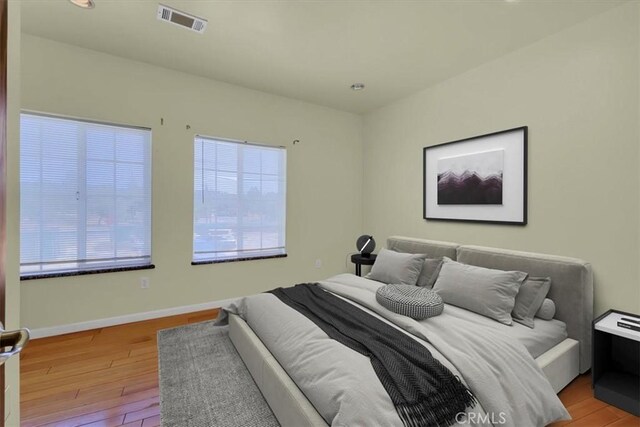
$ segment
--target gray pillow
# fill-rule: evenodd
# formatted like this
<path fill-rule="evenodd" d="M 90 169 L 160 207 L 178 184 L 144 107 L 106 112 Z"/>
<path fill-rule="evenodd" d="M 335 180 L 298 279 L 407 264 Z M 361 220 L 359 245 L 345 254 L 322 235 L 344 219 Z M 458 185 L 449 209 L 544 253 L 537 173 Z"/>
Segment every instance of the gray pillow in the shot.
<path fill-rule="evenodd" d="M 512 317 L 514 321 L 522 324 L 530 328 L 534 328 L 534 322 L 533 318 L 542 305 L 551 285 L 551 278 L 547 277 L 528 277 L 521 286 L 515 298 L 515 305 L 512 313 Z"/>
<path fill-rule="evenodd" d="M 535 316 L 536 317 L 546 320 L 551 320 L 554 318 L 556 310 L 555 303 L 551 299 L 545 298 L 540 308 L 537 312 Z"/>
<path fill-rule="evenodd" d="M 515 304 L 515 297 L 523 281 L 527 278 L 527 273 L 516 271 L 503 271 L 468 265 L 456 262 L 445 257 L 443 264 L 433 289 L 438 292 L 445 302 L 477 313 L 496 320 L 507 325 L 512 325 L 511 313 Z"/>
<path fill-rule="evenodd" d="M 416 285 L 417 280 L 422 268 L 423 261 L 426 255 L 422 254 L 415 254 L 401 253 L 385 249 L 382 249 L 378 254 L 370 273 L 364 277 L 387 284 L 397 284 Z"/>
<path fill-rule="evenodd" d="M 442 258 L 426 258 L 423 263 L 422 270 L 417 280 L 417 286 L 424 287 L 428 289 L 432 288 L 437 278 L 441 268 L 443 262 Z"/>
<path fill-rule="evenodd" d="M 394 284 L 387 284 L 377 289 L 376 296 L 376 300 L 384 307 L 396 313 L 420 320 L 439 315 L 442 313 L 444 306 L 442 299 L 435 291 L 420 287 L 408 285 Z"/>

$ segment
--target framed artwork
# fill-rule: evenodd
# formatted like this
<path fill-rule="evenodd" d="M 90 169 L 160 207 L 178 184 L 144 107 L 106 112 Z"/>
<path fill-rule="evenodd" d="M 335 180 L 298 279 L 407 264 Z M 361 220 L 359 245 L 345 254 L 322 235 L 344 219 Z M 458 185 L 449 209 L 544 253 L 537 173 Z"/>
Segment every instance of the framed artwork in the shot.
<path fill-rule="evenodd" d="M 423 148 L 423 218 L 429 220 L 444 220 L 478 222 L 501 224 L 526 225 L 527 221 L 527 136 L 528 128 L 525 126 Z"/>

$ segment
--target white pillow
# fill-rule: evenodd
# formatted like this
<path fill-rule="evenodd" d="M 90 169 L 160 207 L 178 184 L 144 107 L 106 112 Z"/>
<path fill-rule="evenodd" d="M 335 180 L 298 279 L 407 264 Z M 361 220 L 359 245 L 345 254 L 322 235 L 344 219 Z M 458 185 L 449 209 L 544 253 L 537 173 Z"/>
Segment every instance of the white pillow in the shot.
<path fill-rule="evenodd" d="M 365 278 L 378 281 L 387 284 L 396 284 L 415 285 L 422 269 L 422 266 L 426 255 L 422 254 L 415 254 L 401 253 L 385 249 L 382 249 L 377 256 L 370 272 Z"/>
<path fill-rule="evenodd" d="M 537 312 L 535 316 L 536 317 L 546 320 L 551 320 L 554 318 L 556 310 L 555 304 L 550 298 L 545 298 L 540 308 Z"/>
<path fill-rule="evenodd" d="M 515 297 L 522 283 L 527 278 L 527 273 L 516 271 L 503 271 L 474 266 L 460 263 L 445 257 L 442 267 L 433 288 L 443 299 L 445 303 L 454 305 L 477 313 L 496 320 L 507 325 L 512 325 L 511 313 L 515 304 Z"/>

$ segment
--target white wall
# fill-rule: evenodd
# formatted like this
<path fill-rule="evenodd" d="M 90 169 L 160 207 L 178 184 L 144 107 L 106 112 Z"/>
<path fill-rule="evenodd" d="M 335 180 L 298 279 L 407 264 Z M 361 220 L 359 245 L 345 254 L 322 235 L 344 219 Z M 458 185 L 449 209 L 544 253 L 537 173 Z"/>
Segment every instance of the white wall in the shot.
<path fill-rule="evenodd" d="M 640 169 L 639 130 L 640 64 L 639 5 L 629 3 L 369 114 L 362 120 L 358 116 L 183 74 L 26 35 L 22 44 L 22 108 L 154 127 L 154 204 L 153 255 L 157 270 L 31 281 L 22 283 L 22 324 L 36 328 L 221 299 L 258 292 L 277 285 L 321 278 L 340 271 L 351 270 L 345 259 L 360 231 L 372 232 L 380 243 L 391 233 L 579 257 L 592 262 L 596 278 L 596 313 L 610 307 L 639 312 Z M 191 233 L 191 177 L 192 137 L 194 132 L 289 146 L 288 259 L 190 267 Z M 529 125 L 529 225 L 521 227 L 423 221 L 422 216 L 422 147 L 521 125 Z M 144 275 L 151 276 L 151 290 L 140 291 L 137 280 Z M 322 269 L 312 268 L 316 257 L 324 260 Z M 292 147 L 291 140 L 300 138 L 301 144 Z"/>
<path fill-rule="evenodd" d="M 629 3 L 491 62 L 367 115 L 364 124 L 364 231 L 382 239 L 394 234 L 579 257 L 592 262 L 595 274 L 595 312 L 600 313 L 611 307 L 640 313 L 639 230 L 639 66 L 638 3 Z M 526 227 L 426 221 L 422 217 L 422 147 L 523 125 L 529 125 L 529 219 Z"/>
<path fill-rule="evenodd" d="M 153 258 L 156 269 L 152 270 L 22 281 L 22 322 L 25 327 L 38 328 L 211 301 L 260 292 L 278 286 L 322 278 L 353 268 L 344 262 L 361 230 L 362 150 L 362 121 L 360 116 L 246 89 L 23 34 L 22 43 L 22 108 L 112 122 L 151 127 L 153 131 Z M 287 258 L 191 266 L 193 186 L 193 138 L 195 133 L 288 146 Z M 149 276 L 151 285 L 150 290 L 140 290 L 140 276 Z M 322 259 L 322 268 L 315 269 L 314 259 Z M 293 139 L 299 139 L 300 143 L 292 146 Z"/>

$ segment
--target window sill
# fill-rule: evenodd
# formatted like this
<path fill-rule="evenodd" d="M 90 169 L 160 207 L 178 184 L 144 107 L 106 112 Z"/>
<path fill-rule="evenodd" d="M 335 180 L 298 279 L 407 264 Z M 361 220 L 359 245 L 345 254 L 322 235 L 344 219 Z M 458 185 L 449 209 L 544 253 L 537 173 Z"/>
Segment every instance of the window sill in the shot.
<path fill-rule="evenodd" d="M 37 274 L 29 273 L 21 274 L 20 279 L 22 281 L 41 279 L 75 276 L 108 273 L 139 270 L 154 269 L 156 265 L 152 264 L 147 265 L 118 267 L 111 267 L 88 270 L 84 270 L 60 272 L 41 273 Z"/>
<path fill-rule="evenodd" d="M 282 258 L 287 257 L 287 254 L 279 254 L 277 255 L 270 255 L 254 257 L 248 257 L 234 258 L 218 260 L 212 260 L 192 261 L 190 265 L 195 265 L 214 264 L 235 262 L 244 261 L 256 260 L 260 260 L 276 258 Z"/>

